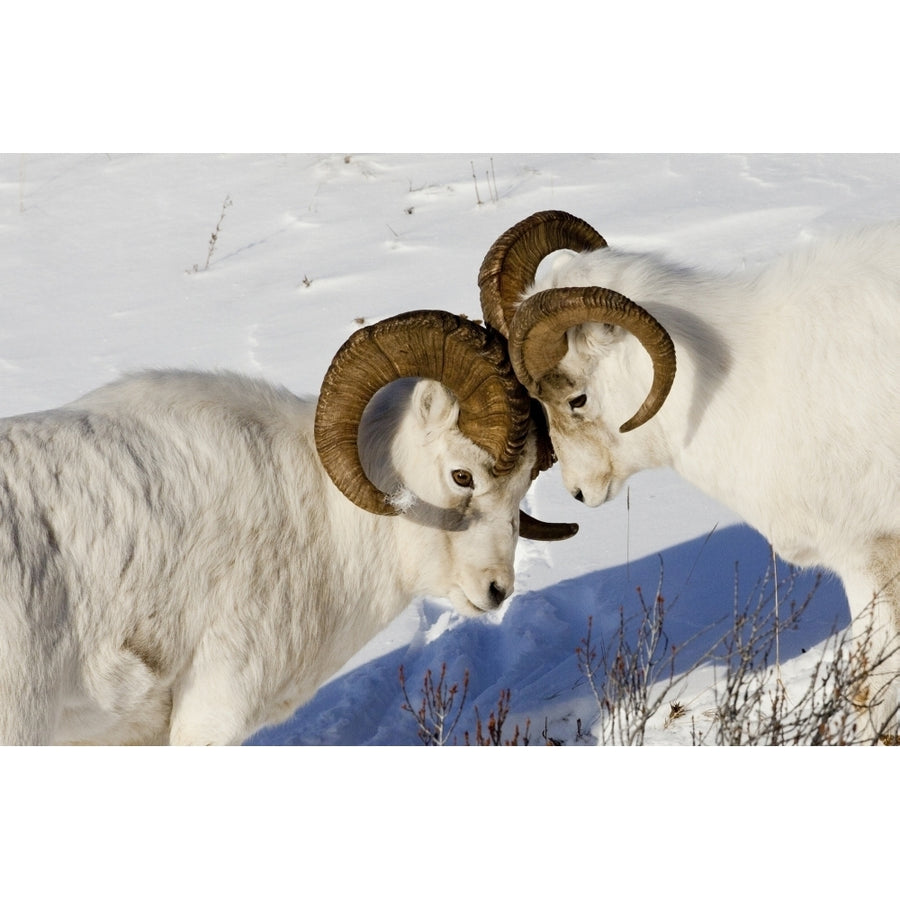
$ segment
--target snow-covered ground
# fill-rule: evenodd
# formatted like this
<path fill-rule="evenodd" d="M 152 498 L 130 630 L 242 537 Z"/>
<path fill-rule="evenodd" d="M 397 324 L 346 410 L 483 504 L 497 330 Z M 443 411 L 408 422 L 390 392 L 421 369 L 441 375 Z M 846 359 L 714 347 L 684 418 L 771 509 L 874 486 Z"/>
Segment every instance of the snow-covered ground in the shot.
<path fill-rule="evenodd" d="M 412 308 L 440 308 L 479 317 L 475 277 L 484 252 L 505 228 L 538 209 L 560 208 L 589 220 L 614 245 L 662 250 L 683 261 L 726 271 L 755 266 L 790 245 L 837 227 L 895 217 L 900 206 L 900 155 L 386 154 L 335 153 L 291 155 L 6 154 L 0 157 L 0 416 L 60 405 L 130 369 L 167 366 L 235 369 L 282 383 L 298 394 L 316 394 L 332 353 L 359 324 Z M 446 666 L 453 682 L 469 671 L 468 703 L 455 735 L 473 732 L 476 706 L 485 718 L 504 689 L 511 691 L 507 735 L 529 719 L 533 746 L 543 732 L 574 750 L 550 762 L 534 751 L 541 782 L 533 785 L 520 755 L 484 759 L 484 767 L 507 767 L 522 779 L 522 796 L 502 810 L 492 807 L 489 786 L 470 796 L 472 829 L 463 845 L 493 857 L 508 819 L 534 818 L 533 842 L 544 829 L 572 836 L 572 865 L 552 880 L 561 890 L 584 890 L 581 869 L 603 890 L 602 855 L 568 821 L 544 820 L 533 805 L 558 789 L 577 792 L 585 770 L 572 754 L 591 754 L 596 778 L 617 780 L 622 751 L 591 751 L 597 708 L 575 656 L 591 616 L 596 641 L 614 634 L 620 608 L 637 610 L 637 589 L 654 596 L 661 576 L 670 639 L 679 645 L 701 631 L 710 645 L 729 623 L 733 599 L 750 600 L 773 561 L 767 543 L 736 517 L 665 469 L 632 478 L 628 492 L 600 509 L 584 509 L 564 492 L 556 470 L 542 475 L 527 498 L 528 508 L 543 519 L 579 522 L 579 534 L 565 543 L 519 545 L 517 592 L 501 611 L 476 620 L 461 619 L 439 598 L 422 598 L 364 649 L 288 722 L 253 737 L 255 745 L 419 745 L 414 721 L 403 709 L 398 666 L 402 665 L 414 700 L 426 673 Z M 739 818 L 744 802 L 770 803 L 773 813 L 795 812 L 794 828 L 844 827 L 828 820 L 829 801 L 796 807 L 775 787 L 767 798 L 747 798 L 736 759 L 719 789 L 686 790 L 667 762 L 646 822 L 655 832 L 679 817 L 674 801 L 709 803 L 709 817 Z M 789 690 L 800 690 L 825 639 L 849 621 L 840 583 L 826 577 L 801 622 L 780 644 L 781 677 Z M 464 789 L 473 763 L 437 756 L 426 768 L 409 751 L 401 759 L 423 783 L 421 805 L 402 818 L 402 828 L 433 828 L 440 864 L 464 872 L 460 846 L 441 832 L 442 799 Z M 353 821 L 353 792 L 379 778 L 385 751 L 347 755 L 333 749 L 322 771 L 335 788 L 323 829 Z M 678 688 L 689 715 L 666 725 L 664 708 L 648 729 L 647 744 L 688 746 L 712 699 L 708 672 Z M 311 750 L 286 760 L 269 752 L 254 763 L 309 780 L 325 757 Z M 122 776 L 123 806 L 134 816 L 141 805 L 141 770 L 135 767 Z M 625 764 L 627 777 L 653 780 L 658 755 Z M 658 863 L 695 867 L 692 890 L 703 889 L 703 848 L 695 859 Z M 594 814 L 638 827 L 630 812 L 597 809 Z M 695 641 L 677 662 L 682 672 L 703 648 Z M 816 573 L 803 573 L 793 590 L 805 596 Z M 752 850 L 753 865 L 780 848 L 775 844 Z M 390 803 L 390 790 L 382 784 L 371 801 Z M 284 809 L 286 833 L 302 809 Z M 350 837 L 363 842 L 366 836 L 350 825 Z M 398 891 L 404 866 L 394 863 Z"/>
<path fill-rule="evenodd" d="M 724 270 L 752 266 L 794 243 L 835 227 L 889 216 L 900 198 L 900 157 L 805 156 L 369 155 L 167 156 L 101 155 L 7 155 L 0 160 L 4 246 L 0 259 L 4 311 L 0 355 L 5 386 L 0 415 L 59 405 L 132 368 L 170 366 L 235 369 L 281 382 L 300 394 L 315 394 L 333 352 L 357 326 L 406 309 L 429 307 L 480 316 L 474 276 L 486 248 L 503 229 L 537 209 L 563 208 L 592 221 L 615 245 L 658 248 L 684 260 Z M 445 662 L 451 683 L 469 672 L 469 694 L 455 738 L 474 732 L 476 706 L 484 718 L 506 688 L 511 692 L 509 727 L 531 721 L 534 740 L 542 730 L 557 741 L 589 744 L 597 707 L 574 654 L 593 616 L 593 638 L 601 645 L 614 633 L 620 607 L 629 615 L 638 610 L 637 588 L 652 596 L 661 577 L 670 640 L 679 645 L 700 631 L 710 645 L 729 624 L 738 566 L 738 600 L 747 602 L 772 562 L 766 542 L 724 509 L 666 470 L 644 473 L 615 501 L 595 511 L 571 501 L 554 470 L 537 481 L 526 504 L 540 518 L 578 521 L 579 535 L 557 544 L 520 543 L 517 594 L 498 612 L 473 621 L 459 617 L 439 598 L 421 599 L 360 653 L 287 723 L 254 736 L 253 744 L 418 744 L 416 726 L 404 705 L 397 667 L 403 665 L 411 697 L 418 698 L 426 671 L 438 673 Z M 848 622 L 840 584 L 830 578 L 820 587 L 801 628 L 781 641 L 783 671 L 806 682 L 803 656 Z M 692 714 L 664 727 L 666 705 L 647 735 L 650 743 L 691 743 Z M 711 702 L 688 683 L 677 696 L 697 716 Z M 687 667 L 704 648 L 697 640 L 678 662 Z M 805 595 L 815 574 L 809 572 L 794 589 Z"/>

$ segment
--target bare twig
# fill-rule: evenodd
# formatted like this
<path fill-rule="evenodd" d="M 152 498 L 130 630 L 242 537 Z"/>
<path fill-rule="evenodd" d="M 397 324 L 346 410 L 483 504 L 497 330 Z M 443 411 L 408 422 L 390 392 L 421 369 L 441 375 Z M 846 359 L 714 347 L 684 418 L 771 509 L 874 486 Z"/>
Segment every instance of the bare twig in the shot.
<path fill-rule="evenodd" d="M 203 267 L 203 271 L 208 270 L 217 242 L 222 226 L 226 211 L 232 204 L 230 195 L 226 195 L 219 218 L 214 230 L 211 234 L 209 242 L 207 258 Z M 192 271 L 195 272 L 200 271 L 199 265 L 194 264 Z"/>
<path fill-rule="evenodd" d="M 773 565 L 746 602 L 739 601 L 738 570 L 736 565 L 731 628 L 692 664 L 675 675 L 676 651 L 665 634 L 665 606 L 660 587 L 654 603 L 646 603 L 639 590 L 640 612 L 636 623 L 628 623 L 620 608 L 619 626 L 609 645 L 596 646 L 592 618 L 588 619 L 587 635 L 576 650 L 579 666 L 591 688 L 599 710 L 598 742 L 603 743 L 643 744 L 647 723 L 667 700 L 670 706 L 662 727 L 667 728 L 687 714 L 686 704 L 672 692 L 700 667 L 712 663 L 718 673 L 714 683 L 715 707 L 707 714 L 712 726 L 703 734 L 692 715 L 691 735 L 694 744 L 747 745 L 890 743 L 897 730 L 900 710 L 884 706 L 898 685 L 897 659 L 900 649 L 896 642 L 886 647 L 874 628 L 874 606 L 868 617 L 854 623 L 853 639 L 849 629 L 832 637 L 834 645 L 830 662 L 826 654 L 816 663 L 805 690 L 795 697 L 782 681 L 780 633 L 795 628 L 820 585 L 820 576 L 805 597 L 796 597 L 797 569 L 779 580 Z M 877 726 L 866 717 L 873 712 Z"/>
<path fill-rule="evenodd" d="M 399 678 L 405 702 L 401 708 L 411 714 L 416 721 L 418 738 L 427 746 L 442 746 L 446 744 L 459 721 L 467 697 L 469 681 L 469 673 L 466 669 L 463 676 L 463 687 L 455 717 L 452 713 L 459 689 L 458 683 L 446 686 L 446 675 L 447 665 L 443 662 L 439 679 L 435 685 L 430 668 L 426 671 L 423 681 L 422 700 L 418 707 L 414 708 L 407 692 L 405 674 L 403 666 L 399 666 Z"/>
<path fill-rule="evenodd" d="M 473 161 L 470 161 L 472 168 L 472 174 L 473 180 L 475 187 L 475 191 L 476 195 L 477 205 L 482 205 L 482 201 L 478 189 L 478 184 Z"/>

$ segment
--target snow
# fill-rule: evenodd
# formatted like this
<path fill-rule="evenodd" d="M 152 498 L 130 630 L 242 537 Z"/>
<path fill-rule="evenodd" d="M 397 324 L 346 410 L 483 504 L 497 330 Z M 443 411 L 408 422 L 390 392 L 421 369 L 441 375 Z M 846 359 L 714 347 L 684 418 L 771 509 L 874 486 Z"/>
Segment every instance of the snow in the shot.
<path fill-rule="evenodd" d="M 412 308 L 438 308 L 480 317 L 475 277 L 484 251 L 505 228 L 538 209 L 560 208 L 584 217 L 614 245 L 661 250 L 682 260 L 726 271 L 753 265 L 831 228 L 893 217 L 900 201 L 900 157 L 892 155 L 600 154 L 513 153 L 164 155 L 76 153 L 0 155 L 0 416 L 56 406 L 132 369 L 169 366 L 234 369 L 282 383 L 298 394 L 314 395 L 334 351 L 358 325 Z M 692 778 L 716 751 L 685 749 L 712 696 L 709 671 L 702 670 L 678 689 L 691 714 L 667 726 L 664 708 L 647 732 L 648 749 L 638 765 L 612 749 L 594 749 L 597 708 L 575 654 L 593 616 L 593 636 L 614 634 L 620 607 L 636 612 L 639 588 L 652 599 L 661 580 L 671 641 L 688 648 L 677 664 L 683 672 L 703 649 L 688 638 L 701 632 L 709 645 L 728 627 L 734 598 L 751 599 L 773 562 L 768 544 L 733 514 L 664 469 L 640 474 L 620 497 L 599 509 L 584 509 L 565 493 L 555 470 L 541 476 L 527 498 L 526 509 L 543 519 L 579 522 L 577 537 L 554 545 L 520 542 L 516 593 L 499 612 L 475 620 L 458 617 L 441 598 L 421 598 L 356 656 L 286 723 L 253 736 L 253 745 L 330 745 L 330 751 L 244 750 L 261 776 L 268 768 L 307 787 L 320 769 L 335 792 L 319 805 L 323 833 L 348 828 L 348 842 L 367 840 L 353 814 L 354 792 L 372 791 L 373 809 L 392 804 L 391 782 L 407 772 L 420 781 L 421 803 L 400 819 L 404 829 L 430 825 L 439 846 L 447 839 L 440 824 L 443 799 L 465 791 L 473 822 L 466 843 L 487 856 L 511 847 L 506 822 L 534 821 L 515 850 L 539 845 L 546 827 L 570 841 L 571 870 L 535 876 L 531 885 L 566 889 L 586 869 L 591 882 L 605 879 L 592 840 L 563 817 L 583 796 L 598 804 L 592 815 L 620 817 L 624 828 L 648 827 L 609 784 L 617 808 L 603 810 L 604 780 L 620 772 L 653 782 L 657 765 L 662 778 L 648 823 L 655 830 L 668 824 L 679 803 L 704 805 L 710 817 L 737 817 L 766 779 L 740 755 L 714 771 L 727 783 L 686 785 L 672 767 Z M 474 734 L 476 706 L 485 718 L 503 690 L 510 690 L 509 731 L 529 721 L 533 746 L 544 730 L 564 748 L 487 759 L 522 781 L 497 810 L 472 761 L 427 758 L 427 751 L 338 751 L 333 745 L 419 745 L 415 724 L 403 707 L 399 667 L 415 700 L 427 670 L 437 674 L 445 662 L 451 682 L 469 673 L 468 699 L 455 735 Z M 798 630 L 782 636 L 781 676 L 790 692 L 806 683 L 810 659 L 849 618 L 838 580 L 826 576 Z M 774 784 L 762 802 L 800 829 L 829 812 L 802 775 L 790 804 Z M 546 822 L 532 804 L 559 790 L 568 797 Z M 202 780 L 196 798 L 227 817 L 229 806 Z M 212 754 L 198 764 L 227 778 L 236 758 Z M 303 808 L 285 808 L 285 831 L 309 827 Z M 444 863 L 464 872 L 461 849 L 450 843 Z M 793 588 L 799 597 L 812 588 L 816 573 L 805 572 Z M 144 769 L 126 775 L 132 805 Z M 160 758 L 147 750 L 140 763 L 153 771 Z M 290 859 L 292 844 L 279 830 L 278 845 Z M 711 851 L 695 846 L 694 865 Z M 402 865 L 390 878 L 402 889 Z M 597 777 L 599 796 L 584 780 Z M 382 863 L 362 849 L 363 862 Z M 191 772 L 196 758 L 180 757 Z"/>

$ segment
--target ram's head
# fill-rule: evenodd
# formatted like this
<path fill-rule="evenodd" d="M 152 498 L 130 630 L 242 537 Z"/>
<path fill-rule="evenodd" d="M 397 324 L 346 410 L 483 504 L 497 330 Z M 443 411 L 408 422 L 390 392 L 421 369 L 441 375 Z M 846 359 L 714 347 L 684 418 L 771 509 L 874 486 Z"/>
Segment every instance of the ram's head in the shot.
<path fill-rule="evenodd" d="M 594 506 L 612 496 L 630 474 L 649 463 L 640 441 L 624 446 L 621 436 L 649 422 L 661 408 L 675 379 L 675 347 L 668 333 L 652 315 L 625 296 L 598 283 L 535 289 L 538 267 L 544 258 L 558 250 L 607 253 L 605 240 L 589 224 L 565 212 L 549 211 L 536 213 L 509 229 L 492 245 L 483 262 L 478 276 L 484 319 L 508 338 L 510 359 L 516 375 L 528 392 L 542 403 L 547 416 L 551 439 L 561 462 L 564 482 L 576 498 Z M 643 360 L 617 353 L 624 335 L 636 337 L 648 355 L 653 371 Z M 630 401 L 641 405 L 624 423 L 612 418 Z M 644 384 L 643 402 L 633 399 L 639 383 Z"/>
<path fill-rule="evenodd" d="M 415 448 L 394 441 L 393 460 L 385 460 L 387 442 L 379 450 L 383 456 L 365 461 L 360 456 L 360 427 L 371 401 L 383 389 L 400 382 L 424 381 L 415 394 L 410 390 L 404 403 L 417 409 L 423 421 L 438 414 L 433 405 L 438 402 L 451 427 L 481 452 L 482 481 L 508 479 L 527 465 L 526 485 L 551 463 L 543 418 L 512 371 L 505 339 L 497 331 L 443 311 L 422 310 L 401 314 L 356 331 L 339 350 L 325 376 L 317 409 L 315 435 L 319 455 L 334 484 L 356 505 L 377 515 L 405 514 L 429 519 L 440 527 L 461 529 L 458 513 L 466 504 L 474 472 L 448 455 L 446 472 L 434 474 L 451 488 L 449 508 L 422 496 L 428 489 L 410 484 L 416 471 L 428 471 L 427 465 L 415 465 Z M 521 511 L 518 525 L 522 537 L 538 540 L 560 540 L 576 533 L 577 525 L 543 523 Z M 434 381 L 443 387 L 439 402 L 433 386 Z M 438 454 L 431 451 L 419 455 L 436 461 Z M 379 480 L 374 471 L 389 473 Z M 386 416 L 397 407 L 388 404 Z"/>

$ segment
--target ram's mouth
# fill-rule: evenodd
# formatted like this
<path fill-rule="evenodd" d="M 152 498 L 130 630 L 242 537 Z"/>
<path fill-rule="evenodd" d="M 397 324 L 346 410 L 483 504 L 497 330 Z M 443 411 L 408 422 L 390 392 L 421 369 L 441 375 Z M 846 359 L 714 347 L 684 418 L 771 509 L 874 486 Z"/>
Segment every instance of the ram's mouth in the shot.
<path fill-rule="evenodd" d="M 473 603 L 463 589 L 459 587 L 455 587 L 448 595 L 448 598 L 457 612 L 469 618 L 473 618 L 481 616 L 490 611 Z"/>
<path fill-rule="evenodd" d="M 615 499 L 621 491 L 625 483 L 617 479 L 611 479 L 607 487 L 606 497 L 603 502 L 605 503 Z"/>

